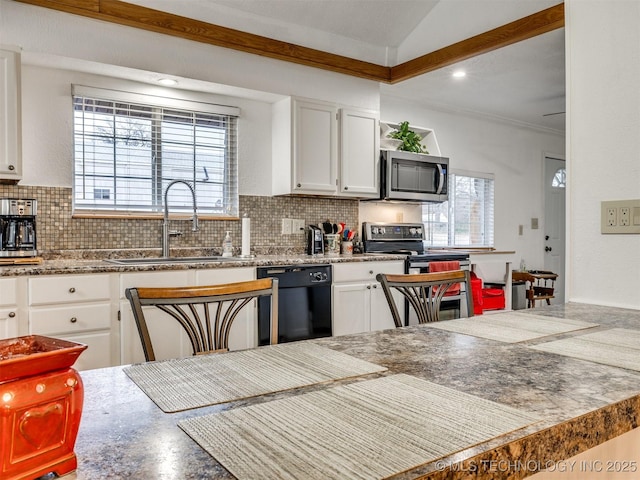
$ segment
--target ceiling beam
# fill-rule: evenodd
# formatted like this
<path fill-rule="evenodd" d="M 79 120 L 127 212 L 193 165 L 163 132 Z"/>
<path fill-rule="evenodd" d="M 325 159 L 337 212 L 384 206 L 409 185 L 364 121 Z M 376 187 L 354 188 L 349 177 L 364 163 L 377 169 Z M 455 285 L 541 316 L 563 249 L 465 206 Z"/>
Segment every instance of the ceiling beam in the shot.
<path fill-rule="evenodd" d="M 391 68 L 391 83 L 397 83 L 459 62 L 554 30 L 564 27 L 564 4 L 554 6 L 483 33 L 398 65 Z"/>
<path fill-rule="evenodd" d="M 253 54 L 385 83 L 396 83 L 553 30 L 564 27 L 564 4 L 560 4 L 510 23 L 393 67 L 388 67 L 232 29 L 117 0 L 14 0 L 20 2 L 150 31 Z"/>

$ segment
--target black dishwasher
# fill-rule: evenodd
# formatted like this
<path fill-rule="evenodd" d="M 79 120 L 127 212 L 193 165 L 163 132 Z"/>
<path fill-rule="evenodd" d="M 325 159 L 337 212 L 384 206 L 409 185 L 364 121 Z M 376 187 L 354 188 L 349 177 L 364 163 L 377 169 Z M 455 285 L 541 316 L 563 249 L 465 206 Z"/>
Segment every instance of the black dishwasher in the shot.
<path fill-rule="evenodd" d="M 287 266 L 261 267 L 257 268 L 257 279 L 272 277 L 279 280 L 278 290 L 278 342 L 283 343 L 306 339 L 331 336 L 332 332 L 331 309 L 331 294 L 332 274 L 331 265 L 291 265 Z M 258 301 L 258 319 L 259 345 L 269 345 L 270 313 L 270 297 L 260 297 Z"/>

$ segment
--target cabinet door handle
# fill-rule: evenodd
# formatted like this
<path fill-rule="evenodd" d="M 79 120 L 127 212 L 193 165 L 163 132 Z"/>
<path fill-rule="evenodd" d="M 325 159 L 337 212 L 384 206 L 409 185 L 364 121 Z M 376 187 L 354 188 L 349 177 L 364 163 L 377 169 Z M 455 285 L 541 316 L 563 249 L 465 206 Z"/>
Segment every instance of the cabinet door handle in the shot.
<path fill-rule="evenodd" d="M 76 323 L 77 321 L 77 317 L 71 317 L 70 319 L 70 323 Z"/>
<path fill-rule="evenodd" d="M 299 183 L 298 182 L 296 186 L 298 187 L 296 188 L 301 188 L 301 184 Z"/>
<path fill-rule="evenodd" d="M 69 293 L 73 293 L 77 290 L 73 287 L 69 288 Z"/>
<path fill-rule="evenodd" d="M 14 318 L 16 315 L 16 313 L 14 312 L 9 312 L 8 317 L 10 318 Z"/>
<path fill-rule="evenodd" d="M 377 289 L 377 284 L 374 284 L 373 287 L 375 289 Z"/>
<path fill-rule="evenodd" d="M 15 166 L 13 165 L 9 165 L 8 168 L 10 171 L 14 171 L 15 170 Z"/>
<path fill-rule="evenodd" d="M 367 285 L 367 289 L 371 289 L 371 285 Z"/>
<path fill-rule="evenodd" d="M 371 270 L 369 272 L 370 275 L 373 275 L 374 272 Z"/>
<path fill-rule="evenodd" d="M 348 190 L 348 186 L 345 186 L 344 189 L 345 191 Z"/>

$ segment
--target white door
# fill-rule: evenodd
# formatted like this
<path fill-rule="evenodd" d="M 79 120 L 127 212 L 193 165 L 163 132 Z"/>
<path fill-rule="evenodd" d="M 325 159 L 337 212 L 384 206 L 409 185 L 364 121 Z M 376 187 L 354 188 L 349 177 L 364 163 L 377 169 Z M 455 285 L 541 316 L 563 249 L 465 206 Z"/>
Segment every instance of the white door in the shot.
<path fill-rule="evenodd" d="M 551 303 L 564 303 L 565 273 L 565 260 L 566 178 L 566 162 L 562 159 L 545 156 L 544 171 L 545 217 L 544 246 L 545 251 L 544 260 L 544 269 L 558 274 L 558 278 L 555 284 L 555 299 L 551 299 Z"/>

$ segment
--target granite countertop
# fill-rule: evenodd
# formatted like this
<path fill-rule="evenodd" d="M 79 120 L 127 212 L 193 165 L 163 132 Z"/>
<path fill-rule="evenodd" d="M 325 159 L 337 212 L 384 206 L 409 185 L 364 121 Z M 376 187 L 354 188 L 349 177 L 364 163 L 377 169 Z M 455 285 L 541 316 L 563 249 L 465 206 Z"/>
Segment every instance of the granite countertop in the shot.
<path fill-rule="evenodd" d="M 522 478 L 535 472 L 536 468 L 551 465 L 637 427 L 640 416 L 640 372 L 534 350 L 527 347 L 554 339 L 583 335 L 584 330 L 518 343 L 504 343 L 420 325 L 377 332 L 312 340 L 308 341 L 387 367 L 388 371 L 379 375 L 404 373 L 537 415 L 542 421 L 422 465 L 393 477 L 399 480 L 420 478 L 437 479 L 466 478 L 471 466 L 478 470 L 473 479 Z M 228 479 L 233 477 L 179 428 L 176 423 L 183 419 L 292 396 L 359 380 L 349 379 L 171 414 L 164 413 L 122 372 L 122 366 L 81 372 L 85 387 L 85 402 L 81 425 L 75 449 L 79 463 L 78 470 L 65 478 L 73 479 L 118 478 L 211 478 Z M 589 331 L 610 329 L 614 327 L 640 330 L 640 311 L 570 303 L 519 312 L 526 314 L 575 319 L 600 324 Z"/>
<path fill-rule="evenodd" d="M 43 260 L 40 264 L 30 265 L 0 265 L 0 276 L 74 274 L 112 273 L 197 269 L 209 269 L 264 266 L 314 264 L 404 260 L 407 255 L 389 254 L 315 255 L 295 254 L 280 255 L 260 255 L 250 258 L 232 257 L 219 262 L 214 262 L 198 260 L 199 255 L 191 255 L 195 259 L 191 262 L 174 262 L 147 264 L 118 264 L 109 262 L 107 258 L 83 258 L 63 257 Z M 131 254 L 119 256 L 117 254 L 108 258 L 132 258 Z"/>

